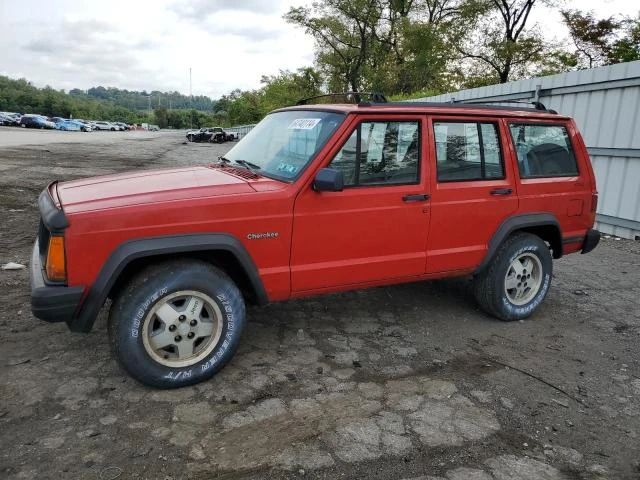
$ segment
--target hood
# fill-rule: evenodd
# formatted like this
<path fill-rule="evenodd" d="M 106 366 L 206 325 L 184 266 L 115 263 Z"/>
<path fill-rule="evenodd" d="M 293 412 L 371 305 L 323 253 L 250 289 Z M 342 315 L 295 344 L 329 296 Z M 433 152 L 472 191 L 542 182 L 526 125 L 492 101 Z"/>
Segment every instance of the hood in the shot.
<path fill-rule="evenodd" d="M 245 180 L 224 172 L 220 169 L 212 169 L 204 166 L 145 171 L 94 177 L 57 184 L 57 195 L 65 212 L 70 213 L 110 208 L 115 208 L 139 204 L 207 197 L 256 192 Z"/>

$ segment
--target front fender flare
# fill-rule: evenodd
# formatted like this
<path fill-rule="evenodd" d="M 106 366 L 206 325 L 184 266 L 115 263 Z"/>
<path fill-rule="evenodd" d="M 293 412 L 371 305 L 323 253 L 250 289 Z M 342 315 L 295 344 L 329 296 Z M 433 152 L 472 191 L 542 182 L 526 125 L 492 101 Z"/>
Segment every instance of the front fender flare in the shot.
<path fill-rule="evenodd" d="M 67 322 L 70 331 L 85 332 L 90 331 L 96 318 L 110 291 L 120 275 L 128 264 L 137 259 L 152 256 L 218 250 L 226 251 L 234 255 L 244 270 L 254 290 L 259 305 L 264 305 L 268 303 L 268 298 L 256 266 L 248 252 L 240 241 L 234 235 L 218 233 L 209 234 L 193 234 L 144 238 L 127 241 L 118 246 L 111 254 L 103 266 L 82 304 L 75 316 Z"/>

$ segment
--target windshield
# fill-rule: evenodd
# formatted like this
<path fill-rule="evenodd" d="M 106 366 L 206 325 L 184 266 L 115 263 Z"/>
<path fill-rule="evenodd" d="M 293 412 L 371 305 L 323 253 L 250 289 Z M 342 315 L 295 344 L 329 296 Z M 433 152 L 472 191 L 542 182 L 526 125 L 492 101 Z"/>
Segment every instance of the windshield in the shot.
<path fill-rule="evenodd" d="M 295 180 L 304 170 L 319 150 L 323 147 L 327 140 L 344 119 L 344 115 L 336 113 L 316 111 L 304 111 L 299 110 L 279 112 L 270 114 L 259 123 L 233 148 L 224 156 L 225 160 L 254 168 L 260 174 L 268 177 L 286 181 Z"/>

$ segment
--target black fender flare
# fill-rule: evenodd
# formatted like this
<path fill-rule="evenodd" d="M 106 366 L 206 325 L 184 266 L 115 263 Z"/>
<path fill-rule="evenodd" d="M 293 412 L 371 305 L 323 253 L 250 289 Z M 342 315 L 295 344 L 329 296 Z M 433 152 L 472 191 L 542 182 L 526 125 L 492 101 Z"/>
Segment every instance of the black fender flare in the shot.
<path fill-rule="evenodd" d="M 40 194 L 38 200 L 39 211 L 41 216 L 42 221 L 48 230 L 52 233 L 59 234 L 65 230 L 70 225 L 64 212 L 61 208 L 57 208 L 51 196 L 50 191 L 51 187 L 58 182 L 54 181 L 47 186 Z"/>
<path fill-rule="evenodd" d="M 474 272 L 474 274 L 478 274 L 486 269 L 495 255 L 498 249 L 505 239 L 514 232 L 520 230 L 526 230 L 535 227 L 546 227 L 550 226 L 557 229 L 560 237 L 559 244 L 554 247 L 554 258 L 560 258 L 562 255 L 562 241 L 560 225 L 555 215 L 545 212 L 535 213 L 510 216 L 502 222 L 489 241 L 487 253 L 484 259 Z"/>
<path fill-rule="evenodd" d="M 95 320 L 111 289 L 126 266 L 136 259 L 152 256 L 217 250 L 226 251 L 234 255 L 244 270 L 256 294 L 257 304 L 266 305 L 269 300 L 257 268 L 250 255 L 240 241 L 232 235 L 221 233 L 208 233 L 204 234 L 190 234 L 143 238 L 127 241 L 118 246 L 107 259 L 78 311 L 74 317 L 67 322 L 70 330 L 78 332 L 90 332 Z"/>

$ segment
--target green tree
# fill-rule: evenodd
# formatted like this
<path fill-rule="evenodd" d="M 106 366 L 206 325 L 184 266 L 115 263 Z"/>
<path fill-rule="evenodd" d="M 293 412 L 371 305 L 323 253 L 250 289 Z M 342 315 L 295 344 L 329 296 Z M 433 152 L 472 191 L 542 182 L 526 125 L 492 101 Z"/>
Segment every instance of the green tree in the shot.
<path fill-rule="evenodd" d="M 623 33 L 622 37 L 615 41 L 612 50 L 612 58 L 618 63 L 640 60 L 640 11 L 636 18 L 625 18 L 622 22 L 622 27 Z"/>
<path fill-rule="evenodd" d="M 536 3 L 545 3 L 535 0 L 487 0 L 484 12 L 479 17 L 472 32 L 458 49 L 463 58 L 469 60 L 468 75 L 473 80 L 482 79 L 482 83 L 505 83 L 514 78 L 521 78 L 540 68 L 544 62 L 545 52 L 550 50 L 550 46 L 545 40 L 538 28 L 528 26 L 531 11 Z"/>
<path fill-rule="evenodd" d="M 596 20 L 592 12 L 583 12 L 576 10 L 563 10 L 561 13 L 565 24 L 569 30 L 569 35 L 573 42 L 575 49 L 573 53 L 577 60 L 577 67 L 582 68 L 590 68 L 599 66 L 631 61 L 640 59 L 640 15 L 637 19 L 627 18 L 619 19 L 613 16 Z"/>
<path fill-rule="evenodd" d="M 359 91 L 364 84 L 363 75 L 367 62 L 376 51 L 375 46 L 376 41 L 375 28 L 383 14 L 379 0 L 327 0 L 321 3 L 315 2 L 312 7 L 292 7 L 284 17 L 288 22 L 303 28 L 316 39 L 316 61 L 319 67 L 326 76 L 330 91 Z"/>
<path fill-rule="evenodd" d="M 163 107 L 158 107 L 154 109 L 154 119 L 156 124 L 161 128 L 165 128 L 169 125 L 167 108 Z"/>

